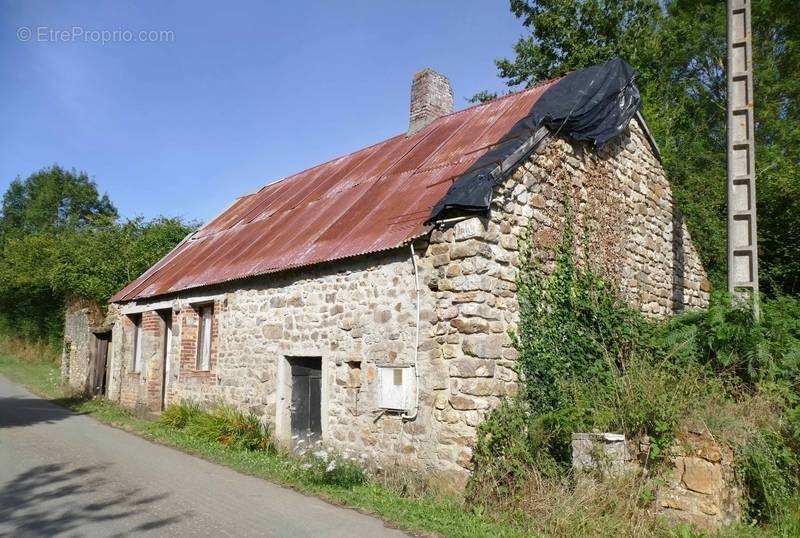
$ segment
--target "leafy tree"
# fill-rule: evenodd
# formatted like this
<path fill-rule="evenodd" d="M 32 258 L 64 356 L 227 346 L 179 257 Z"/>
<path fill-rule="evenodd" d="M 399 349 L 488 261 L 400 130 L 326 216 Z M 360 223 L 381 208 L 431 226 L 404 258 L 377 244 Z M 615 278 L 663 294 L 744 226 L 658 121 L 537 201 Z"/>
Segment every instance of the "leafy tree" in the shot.
<path fill-rule="evenodd" d="M 530 30 L 530 34 L 519 39 L 514 48 L 516 56 L 513 60 L 503 59 L 496 61 L 501 77 L 508 79 L 510 85 L 525 84 L 529 86 L 548 79 L 563 75 L 570 71 L 602 62 L 617 56 L 622 56 L 637 65 L 641 50 L 645 57 L 649 56 L 644 49 L 653 42 L 662 14 L 658 0 L 511 0 L 511 11 L 521 20 L 524 27 Z"/>
<path fill-rule="evenodd" d="M 64 229 L 79 229 L 99 220 L 117 219 L 117 211 L 106 194 L 99 195 L 96 185 L 85 172 L 67 171 L 56 164 L 36 172 L 23 181 L 19 178 L 13 181 L 3 197 L 0 219 L 0 237 L 17 236 L 40 232 Z"/>
<path fill-rule="evenodd" d="M 149 268 L 186 236 L 194 226 L 185 224 L 181 219 L 161 217 L 148 222 L 139 217 L 120 224 L 114 223 L 93 227 L 84 231 L 65 233 L 61 239 L 63 244 L 51 259 L 52 266 L 49 278 L 50 287 L 60 294 L 90 298 L 102 303 Z"/>
<path fill-rule="evenodd" d="M 147 222 L 140 218 L 119 222 L 116 210 L 106 195 L 99 195 L 95 183 L 83 172 L 67 171 L 56 165 L 34 173 L 25 180 L 14 180 L 3 198 L 3 211 L 0 217 L 0 331 L 28 340 L 47 340 L 56 346 L 60 339 L 65 299 L 72 297 L 90 298 L 103 304 L 116 292 L 143 272 L 170 250 L 197 225 L 177 218 L 161 217 Z"/>
<path fill-rule="evenodd" d="M 531 85 L 620 55 L 638 69 L 637 83 L 644 97 L 644 114 L 662 150 L 663 161 L 690 230 L 713 282 L 722 287 L 726 273 L 726 82 L 725 78 L 726 44 L 725 2 L 704 0 L 511 0 L 511 9 L 529 32 L 515 44 L 515 58 L 497 60 L 498 73 L 511 85 Z M 800 293 L 800 258 L 797 247 L 800 242 L 800 140 L 798 98 L 800 83 L 792 74 L 800 71 L 800 19 L 796 18 L 794 0 L 754 0 L 752 7 L 755 86 L 759 229 L 762 288 L 770 294 Z"/>
<path fill-rule="evenodd" d="M 495 100 L 499 95 L 495 92 L 490 92 L 486 90 L 482 90 L 474 95 L 467 99 L 468 102 L 473 103 L 484 103 L 489 102 Z"/>

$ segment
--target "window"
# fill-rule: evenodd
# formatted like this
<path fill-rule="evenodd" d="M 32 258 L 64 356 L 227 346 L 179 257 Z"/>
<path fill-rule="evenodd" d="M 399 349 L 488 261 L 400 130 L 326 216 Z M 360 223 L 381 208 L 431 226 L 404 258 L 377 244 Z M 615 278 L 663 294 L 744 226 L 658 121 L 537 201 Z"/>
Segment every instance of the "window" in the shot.
<path fill-rule="evenodd" d="M 210 370 L 211 341 L 213 312 L 213 304 L 205 305 L 199 307 L 199 317 L 197 347 L 196 370 Z"/>
<path fill-rule="evenodd" d="M 133 372 L 141 372 L 142 360 L 142 315 L 137 315 L 132 317 L 131 320 L 134 325 L 133 352 Z"/>
<path fill-rule="evenodd" d="M 412 368 L 405 366 L 378 366 L 379 399 L 378 404 L 380 408 L 398 411 L 401 410 L 408 410 L 413 399 L 412 384 Z"/>

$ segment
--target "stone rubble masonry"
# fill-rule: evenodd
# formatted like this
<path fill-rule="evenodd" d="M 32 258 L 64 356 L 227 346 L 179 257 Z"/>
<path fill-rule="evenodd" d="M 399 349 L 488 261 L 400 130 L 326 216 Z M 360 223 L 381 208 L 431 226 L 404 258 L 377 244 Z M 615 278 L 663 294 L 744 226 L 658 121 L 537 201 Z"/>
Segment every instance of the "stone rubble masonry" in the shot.
<path fill-rule="evenodd" d="M 91 365 L 91 343 L 92 337 L 91 328 L 94 316 L 92 306 L 82 301 L 72 301 L 65 307 L 65 317 L 64 340 L 61 364 L 61 379 L 75 390 L 80 391 L 89 390 Z"/>
<path fill-rule="evenodd" d="M 728 448 L 722 448 L 704 428 L 693 430 L 687 429 L 679 433 L 669 456 L 670 467 L 666 480 L 658 482 L 653 510 L 671 519 L 688 522 L 702 529 L 712 531 L 739 521 L 741 517 L 742 490 L 736 478 L 732 450 Z M 649 459 L 651 447 L 649 437 L 626 441 L 624 435 L 609 433 L 577 433 L 572 435 L 572 456 L 573 468 L 580 473 L 579 488 L 583 480 L 593 481 L 602 477 L 618 477 L 625 473 L 642 473 Z"/>
<path fill-rule="evenodd" d="M 655 509 L 671 518 L 688 522 L 703 529 L 712 530 L 739 521 L 741 517 L 741 489 L 736 479 L 732 450 L 722 447 L 705 431 L 686 431 L 681 433 L 674 447 L 670 458 L 673 468 L 669 480 L 658 490 Z"/>
<path fill-rule="evenodd" d="M 617 286 L 626 299 L 649 316 L 663 317 L 685 307 L 703 307 L 708 301 L 708 283 L 661 168 L 639 126 L 634 122 L 624 134 L 599 151 L 556 137 L 521 165 L 495 192 L 489 216 L 473 217 L 440 229 L 416 241 L 421 292 L 420 340 L 418 350 L 419 412 L 413 421 L 378 408 L 377 365 L 412 366 L 415 341 L 415 285 L 408 247 L 332 262 L 200 290 L 217 298 L 214 307 L 214 332 L 211 370 L 195 372 L 197 319 L 190 293 L 174 296 L 177 306 L 172 318 L 172 339 L 167 380 L 167 402 L 191 400 L 207 404 L 217 400 L 228 401 L 274 425 L 289 401 L 279 399 L 288 357 L 321 357 L 323 366 L 323 440 L 333 448 L 366 458 L 375 465 L 429 474 L 436 483 L 458 491 L 468 476 L 477 427 L 489 411 L 517 390 L 516 351 L 508 334 L 517 328 L 516 269 L 519 263 L 519 237 L 530 224 L 536 254 L 549 263 L 563 225 L 563 192 L 571 197 L 577 229 L 587 224 L 592 264 Z M 132 323 L 123 315 L 114 326 L 110 395 L 130 407 L 154 408 L 148 382 L 143 376 L 129 372 L 132 361 Z M 144 332 L 148 380 L 159 372 L 150 362 L 163 363 L 163 334 Z"/>
<path fill-rule="evenodd" d="M 620 477 L 626 470 L 626 465 L 629 460 L 624 434 L 612 433 L 573 433 L 571 442 L 572 460 L 573 469 L 578 472 L 611 477 Z"/>
<path fill-rule="evenodd" d="M 65 309 L 64 340 L 61 363 L 61 380 L 76 392 L 87 392 L 96 384 L 94 363 L 97 343 L 96 333 L 110 331 L 117 314 L 117 305 L 111 305 L 105 314 L 96 302 L 82 299 L 76 299 L 68 302 Z"/>

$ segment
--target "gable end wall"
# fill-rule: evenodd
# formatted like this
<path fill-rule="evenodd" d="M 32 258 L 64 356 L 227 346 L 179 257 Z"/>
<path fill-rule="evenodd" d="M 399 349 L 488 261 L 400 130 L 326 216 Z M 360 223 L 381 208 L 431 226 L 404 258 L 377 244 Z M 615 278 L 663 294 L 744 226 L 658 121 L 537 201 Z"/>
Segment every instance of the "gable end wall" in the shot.
<path fill-rule="evenodd" d="M 473 217 L 431 234 L 428 255 L 435 270 L 431 285 L 436 297 L 438 319 L 433 331 L 439 355 L 431 360 L 444 359 L 450 378 L 447 388 L 431 387 L 435 420 L 469 442 L 450 452 L 458 466 L 468 462 L 476 427 L 490 409 L 499 404 L 500 397 L 517 391 L 516 354 L 508 333 L 516 330 L 519 309 L 516 294 L 516 273 L 519 262 L 519 237 L 530 226 L 534 253 L 550 267 L 564 225 L 563 193 L 569 193 L 574 214 L 577 252 L 583 252 L 583 228 L 587 226 L 591 262 L 620 292 L 623 298 L 649 316 L 660 319 L 684 308 L 704 307 L 708 304 L 709 284 L 687 230 L 675 205 L 663 170 L 638 124 L 633 121 L 624 134 L 599 151 L 561 138 L 550 139 L 495 190 L 489 217 Z"/>

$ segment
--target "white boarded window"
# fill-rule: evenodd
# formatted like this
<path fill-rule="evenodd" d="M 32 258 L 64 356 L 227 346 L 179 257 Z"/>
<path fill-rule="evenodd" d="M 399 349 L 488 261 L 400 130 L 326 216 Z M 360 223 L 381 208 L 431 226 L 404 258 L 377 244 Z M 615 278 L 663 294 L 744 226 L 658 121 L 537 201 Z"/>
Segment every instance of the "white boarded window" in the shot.
<path fill-rule="evenodd" d="M 133 372 L 141 372 L 142 360 L 142 315 L 138 315 L 131 318 L 134 325 L 133 352 Z"/>
<path fill-rule="evenodd" d="M 199 307 L 199 313 L 198 336 L 197 347 L 196 370 L 210 370 L 211 343 L 213 312 L 213 305 L 204 305 Z"/>
<path fill-rule="evenodd" d="M 379 407 L 384 409 L 395 410 L 408 410 L 410 402 L 412 401 L 412 370 L 410 367 L 402 366 L 397 367 L 389 366 L 378 367 L 379 397 Z"/>

